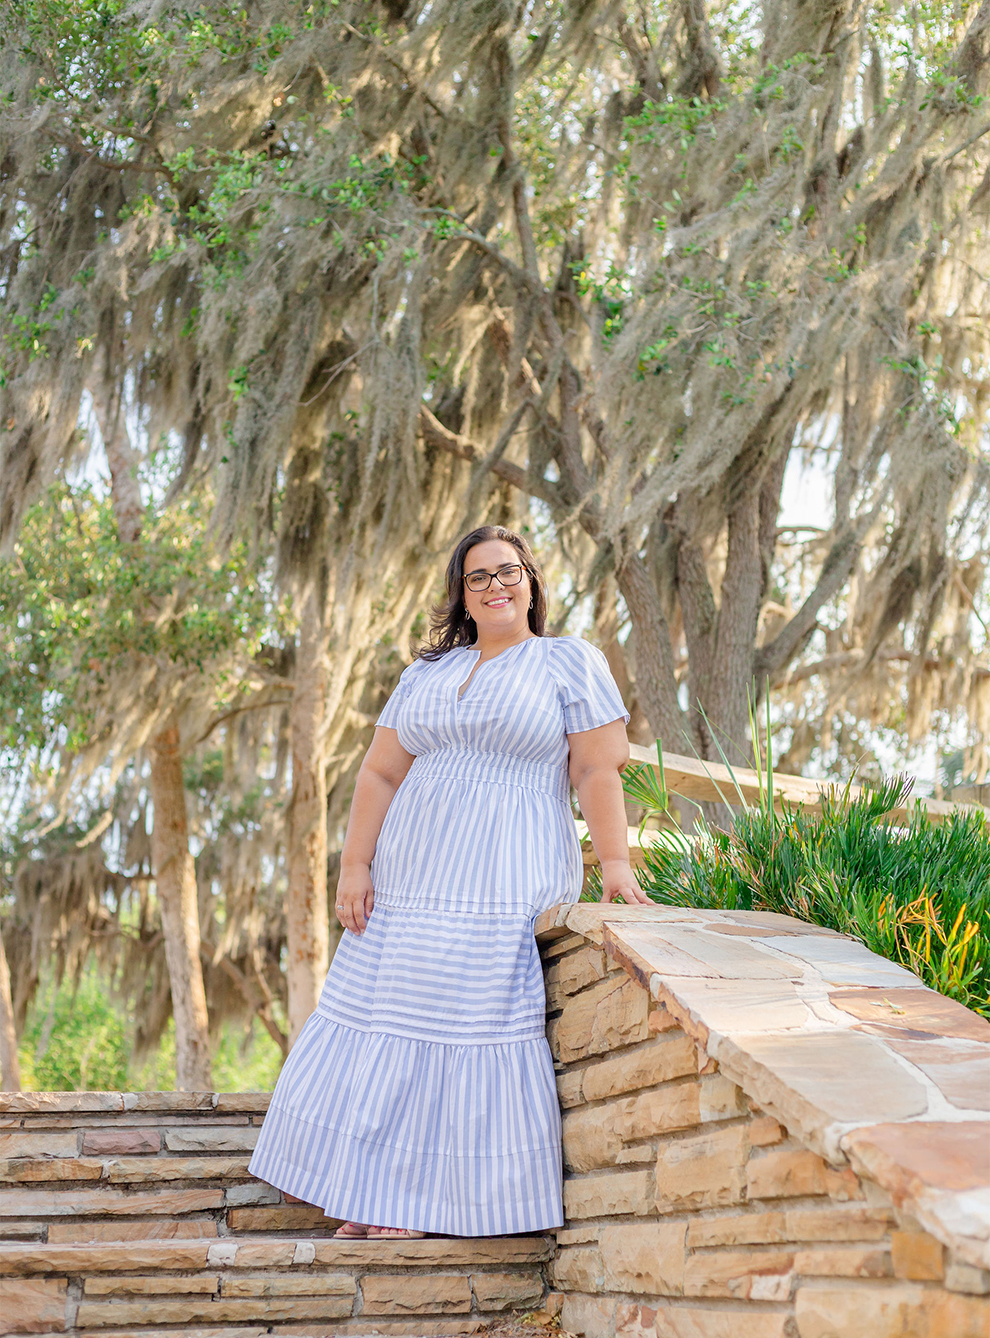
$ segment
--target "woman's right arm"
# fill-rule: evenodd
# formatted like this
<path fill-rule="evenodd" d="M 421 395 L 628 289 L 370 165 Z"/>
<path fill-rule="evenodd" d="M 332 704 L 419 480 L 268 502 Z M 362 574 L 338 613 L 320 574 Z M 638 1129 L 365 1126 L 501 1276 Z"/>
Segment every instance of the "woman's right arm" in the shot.
<path fill-rule="evenodd" d="M 358 774 L 342 851 L 336 899 L 338 921 L 346 928 L 359 935 L 364 931 L 375 902 L 370 869 L 378 838 L 388 809 L 394 796 L 415 758 L 400 745 L 396 729 L 378 727 Z"/>

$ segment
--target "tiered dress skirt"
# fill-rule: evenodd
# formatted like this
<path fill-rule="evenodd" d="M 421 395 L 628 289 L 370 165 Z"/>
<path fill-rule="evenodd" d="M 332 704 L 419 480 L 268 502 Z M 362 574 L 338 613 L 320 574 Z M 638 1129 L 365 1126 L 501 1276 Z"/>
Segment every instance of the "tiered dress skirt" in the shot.
<path fill-rule="evenodd" d="M 567 724 L 605 723 L 625 713 L 601 654 L 581 641 L 534 638 L 481 665 L 462 701 L 456 695 L 478 656 L 469 648 L 409 668 L 378 723 L 398 729 L 401 744 L 416 757 L 386 816 L 371 869 L 376 902 L 364 934 L 344 933 L 318 1004 L 285 1061 L 250 1167 L 252 1174 L 340 1219 L 459 1236 L 480 1236 L 538 1231 L 562 1223 L 560 1125 L 552 1061 L 545 1037 L 545 995 L 532 921 L 544 908 L 579 896 L 582 867 L 568 795 Z"/>

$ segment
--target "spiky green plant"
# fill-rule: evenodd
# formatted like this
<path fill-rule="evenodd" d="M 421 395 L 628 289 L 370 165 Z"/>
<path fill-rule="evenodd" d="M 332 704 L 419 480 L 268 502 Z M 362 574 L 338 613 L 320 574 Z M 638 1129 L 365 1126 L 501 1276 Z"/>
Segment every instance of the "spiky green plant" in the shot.
<path fill-rule="evenodd" d="M 730 832 L 700 822 L 697 838 L 659 839 L 645 846 L 640 883 L 654 901 L 665 904 L 776 911 L 858 937 L 868 948 L 915 971 L 927 985 L 990 1016 L 990 827 L 979 813 L 958 811 L 947 822 L 933 823 L 920 803 L 913 808 L 906 826 L 893 826 L 888 816 L 907 800 L 912 782 L 898 776 L 854 796 L 850 787 L 833 787 L 822 794 L 820 814 L 785 804 L 774 809 L 772 762 L 768 763 L 758 806 L 742 805 Z M 639 768 L 626 782 L 627 794 L 645 807 L 647 788 Z M 652 811 L 670 812 L 668 802 Z"/>

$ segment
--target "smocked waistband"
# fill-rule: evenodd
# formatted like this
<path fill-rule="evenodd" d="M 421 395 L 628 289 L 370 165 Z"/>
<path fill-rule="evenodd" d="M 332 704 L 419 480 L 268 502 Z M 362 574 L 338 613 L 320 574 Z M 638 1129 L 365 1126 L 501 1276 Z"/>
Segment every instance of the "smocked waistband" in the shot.
<path fill-rule="evenodd" d="M 417 756 L 408 774 L 408 780 L 444 779 L 513 786 L 539 791 L 550 795 L 566 803 L 569 799 L 569 779 L 565 764 L 544 763 L 495 752 L 484 752 L 472 750 L 442 749 Z"/>

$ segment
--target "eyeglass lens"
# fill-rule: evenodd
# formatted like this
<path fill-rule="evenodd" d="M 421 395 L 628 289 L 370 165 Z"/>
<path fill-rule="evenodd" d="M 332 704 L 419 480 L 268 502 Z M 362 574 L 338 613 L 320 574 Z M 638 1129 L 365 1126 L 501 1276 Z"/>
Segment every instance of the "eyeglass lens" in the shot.
<path fill-rule="evenodd" d="M 477 571 L 467 574 L 465 578 L 466 583 L 472 591 L 479 592 L 487 589 L 495 575 L 502 586 L 513 586 L 519 584 L 522 578 L 522 566 L 513 564 L 499 569 L 495 574 L 484 571 Z"/>

